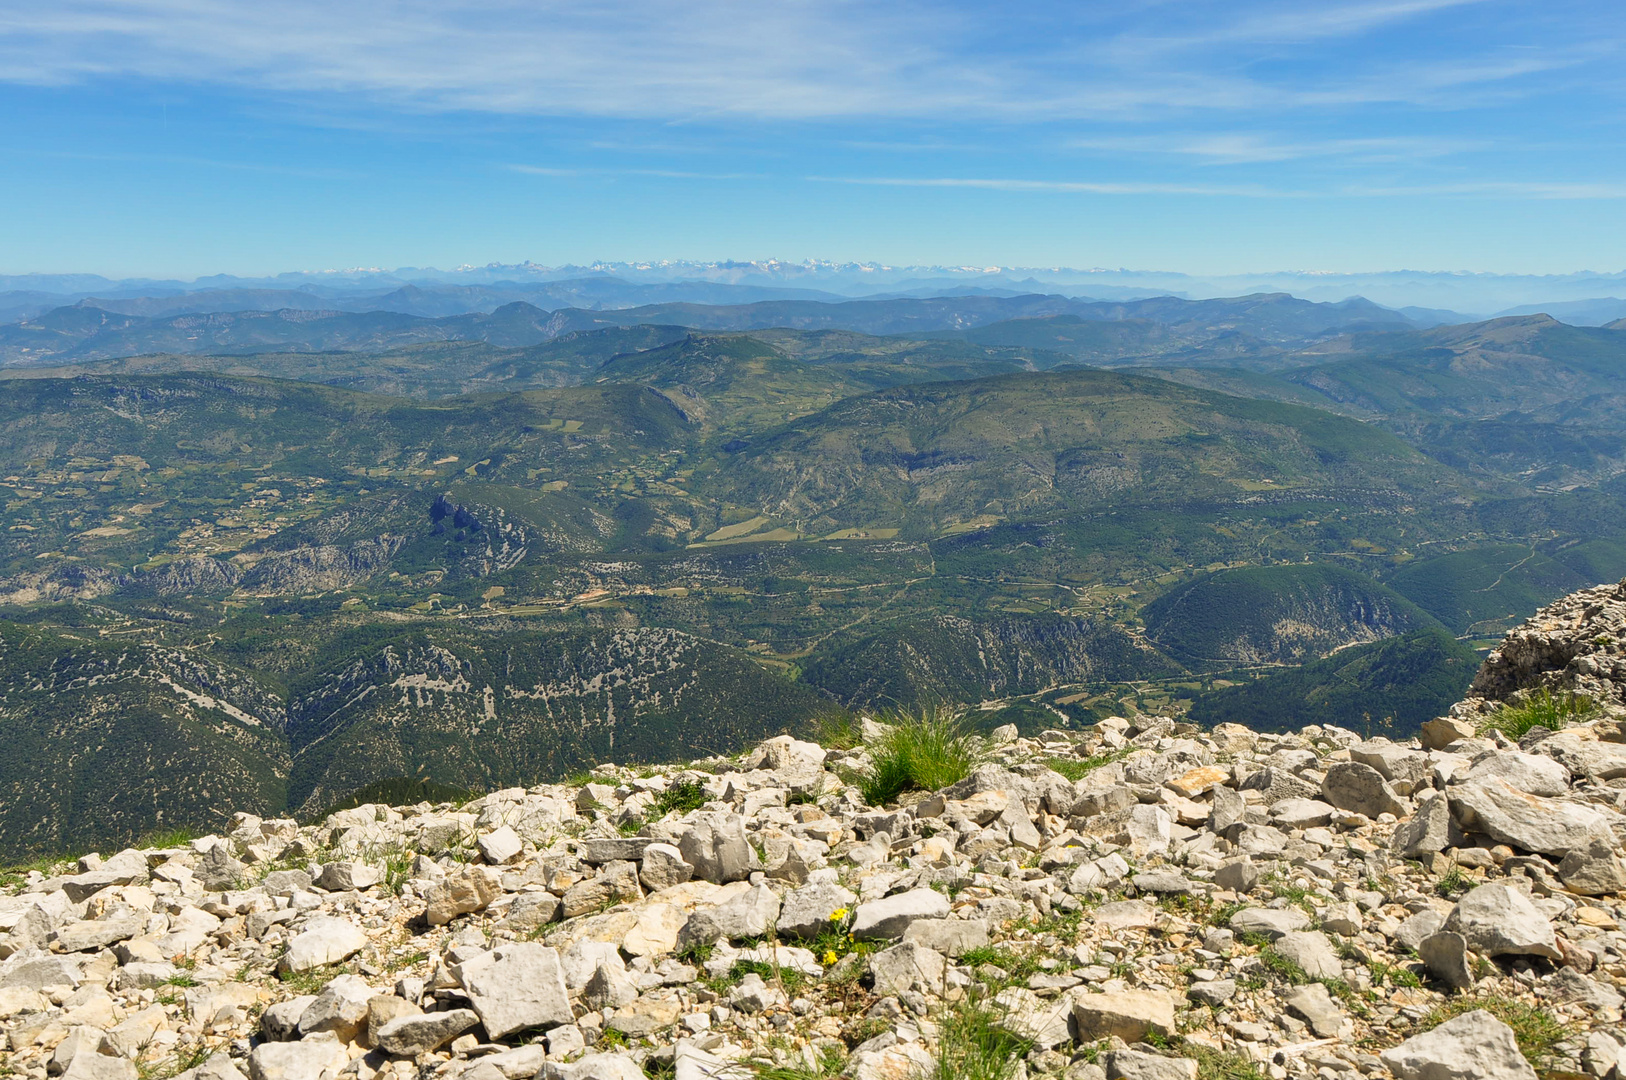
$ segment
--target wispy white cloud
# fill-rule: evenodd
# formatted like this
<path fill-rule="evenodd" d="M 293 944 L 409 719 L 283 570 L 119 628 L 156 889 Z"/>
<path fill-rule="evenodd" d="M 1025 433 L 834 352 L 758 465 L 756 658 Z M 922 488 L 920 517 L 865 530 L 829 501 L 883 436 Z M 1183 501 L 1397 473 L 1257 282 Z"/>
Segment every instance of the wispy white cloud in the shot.
<path fill-rule="evenodd" d="M 1510 198 L 1524 200 L 1626 200 L 1626 184 L 1618 183 L 1517 181 L 1474 181 L 1450 183 L 1357 187 L 1345 189 L 1348 195 L 1383 197 L 1429 196 L 1480 196 Z"/>
<path fill-rule="evenodd" d="M 505 167 L 517 173 L 555 177 L 600 176 L 638 176 L 671 179 L 716 180 L 748 180 L 765 178 L 763 174 L 736 172 L 704 172 L 681 170 L 642 168 L 560 168 L 519 164 L 510 164 Z"/>
<path fill-rule="evenodd" d="M 1249 42 L 1293 44 L 1332 38 L 1345 38 L 1442 11 L 1487 3 L 1491 0 L 1379 0 L 1373 2 L 1306 4 L 1296 2 L 1273 5 L 1244 14 L 1235 21 L 1184 40 L 1188 43 L 1204 44 Z"/>
<path fill-rule="evenodd" d="M 1226 186 L 1147 182 L 1069 181 L 1010 178 L 906 177 L 844 177 L 815 175 L 804 178 L 810 182 L 872 186 L 977 189 L 1014 192 L 1115 195 L 1185 195 L 1269 198 L 1299 197 L 1305 193 L 1248 185 Z"/>
<path fill-rule="evenodd" d="M 1626 200 L 1626 184 L 1594 183 L 1492 181 L 1382 186 L 1347 185 L 1333 189 L 1315 190 L 1268 187 L 1261 185 L 1204 185 L 1150 182 L 1072 181 L 1011 178 L 814 176 L 803 178 L 810 182 L 871 186 L 978 189 L 1013 192 L 1103 195 L 1170 195 L 1281 199 L 1321 198 L 1330 196 L 1365 198 L 1432 196 L 1472 196 L 1567 200 Z"/>
<path fill-rule="evenodd" d="M 397 105 L 500 112 L 646 117 L 762 116 L 791 119 L 873 112 L 882 94 L 903 91 L 909 81 L 945 62 L 904 7 L 894 16 L 848 0 L 820 3 L 761 4 L 738 0 L 691 4 L 668 0 L 633 0 L 609 5 L 582 0 L 358 0 L 337 4 L 313 0 L 58 0 L 50 5 L 14 4 L 0 11 L 0 79 L 50 85 L 106 77 L 215 82 L 293 93 L 351 93 Z"/>
<path fill-rule="evenodd" d="M 1105 135 L 1067 140 L 1067 147 L 1120 155 L 1150 155 L 1182 157 L 1210 164 L 1262 164 L 1316 158 L 1331 158 L 1364 164 L 1399 162 L 1438 158 L 1484 148 L 1484 141 L 1420 136 L 1393 136 L 1329 139 L 1285 138 L 1262 132 L 1233 131 L 1195 134 L 1175 132 L 1129 136 Z"/>
<path fill-rule="evenodd" d="M 53 159 L 73 161 L 174 166 L 190 169 L 216 169 L 229 171 L 259 173 L 320 180 L 353 180 L 362 178 L 365 174 L 352 169 L 290 165 L 251 160 L 234 160 L 175 154 L 94 151 L 68 151 L 56 149 L 44 149 L 30 145 L 0 144 L 0 155 L 20 159 Z"/>
<path fill-rule="evenodd" d="M 1490 84 L 1508 87 L 1522 79 L 1597 57 L 1604 34 L 1557 34 L 1514 57 L 1492 42 L 1437 42 L 1404 63 L 1382 63 L 1336 43 L 1506 0 L 1357 0 L 1328 4 L 1262 0 L 1228 3 L 1058 5 L 1011 13 L 979 4 L 899 0 L 882 6 L 857 0 L 616 0 L 258 0 L 0 0 L 0 80 L 53 86 L 107 78 L 212 84 L 413 109 L 690 121 L 803 120 L 917 117 L 1045 123 L 1066 119 L 1123 120 L 1155 114 L 1322 108 L 1388 102 L 1451 104 L 1445 97 Z M 1283 48 L 1323 48 L 1322 63 L 1275 71 L 1255 62 L 1280 58 Z"/>

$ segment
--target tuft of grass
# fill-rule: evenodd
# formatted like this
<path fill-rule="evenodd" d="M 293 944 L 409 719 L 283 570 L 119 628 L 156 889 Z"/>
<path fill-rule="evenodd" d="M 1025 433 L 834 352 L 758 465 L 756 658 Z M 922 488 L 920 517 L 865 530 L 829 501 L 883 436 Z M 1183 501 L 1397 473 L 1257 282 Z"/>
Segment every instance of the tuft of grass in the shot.
<path fill-rule="evenodd" d="M 1152 900 L 1160 909 L 1185 916 L 1200 922 L 1208 922 L 1213 905 L 1206 895 L 1199 893 L 1167 893 L 1154 895 Z"/>
<path fill-rule="evenodd" d="M 842 1027 L 841 1037 L 848 1047 L 854 1047 L 892 1029 L 889 1021 L 876 1017 L 861 1016 L 851 1020 Z"/>
<path fill-rule="evenodd" d="M 187 827 L 181 826 L 168 829 L 155 831 L 144 836 L 137 842 L 136 847 L 162 850 L 184 847 L 200 836 L 196 831 Z"/>
<path fill-rule="evenodd" d="M 1449 899 L 1460 893 L 1466 892 L 1471 888 L 1473 883 L 1459 866 L 1453 866 L 1434 883 L 1434 890 L 1440 897 Z"/>
<path fill-rule="evenodd" d="M 1295 986 L 1305 984 L 1312 981 L 1300 965 L 1277 952 L 1274 948 L 1268 946 L 1260 950 L 1258 958 L 1267 971 Z"/>
<path fill-rule="evenodd" d="M 1569 1030 L 1548 1011 L 1510 998 L 1492 995 L 1481 997 L 1456 997 L 1436 1007 L 1419 1021 L 1419 1031 L 1426 1031 L 1468 1012 L 1483 1008 L 1512 1029 L 1522 1054 L 1538 1072 L 1546 1069 L 1551 1062 L 1555 1045 L 1570 1035 Z"/>
<path fill-rule="evenodd" d="M 1386 981 L 1395 987 L 1417 988 L 1422 985 L 1422 981 L 1418 975 L 1410 969 L 1402 965 L 1393 965 L 1374 959 L 1367 964 L 1374 986 L 1380 986 Z"/>
<path fill-rule="evenodd" d="M 1258 1064 L 1242 1054 L 1225 1052 L 1193 1041 L 1182 1041 L 1179 1052 L 1182 1056 L 1195 1060 L 1198 1065 L 1198 1080 L 1267 1080 Z"/>
<path fill-rule="evenodd" d="M 854 715 L 843 709 L 830 709 L 814 717 L 812 723 L 814 741 L 827 749 L 849 750 L 861 744 L 860 722 Z"/>
<path fill-rule="evenodd" d="M 1571 692 L 1553 693 L 1550 688 L 1542 687 L 1526 694 L 1522 701 L 1502 706 L 1480 726 L 1481 733 L 1496 730 L 1516 741 L 1538 726 L 1554 731 L 1587 718 L 1595 709 L 1595 704 L 1589 697 Z"/>
<path fill-rule="evenodd" d="M 416 951 L 389 958 L 386 963 L 386 970 L 393 972 L 412 968 L 429 960 L 429 953 L 422 951 Z"/>
<path fill-rule="evenodd" d="M 1025 982 L 1027 978 L 1041 970 L 1038 963 L 1043 954 L 1039 949 L 1023 955 L 1005 948 L 990 946 L 984 946 L 967 951 L 958 959 L 961 965 L 974 969 L 988 964 L 1006 972 L 1011 983 Z"/>
<path fill-rule="evenodd" d="M 1280 953 L 1268 942 L 1261 946 L 1257 957 L 1263 968 L 1271 975 L 1294 986 L 1317 982 L 1325 986 L 1331 994 L 1353 1008 L 1358 1005 L 1359 996 L 1346 981 L 1335 978 L 1313 978 L 1298 964 Z M 1244 944 L 1255 944 L 1260 940 L 1261 935 L 1244 935 Z"/>
<path fill-rule="evenodd" d="M 155 1062 L 146 1062 L 137 1057 L 136 1070 L 139 1080 L 170 1080 L 184 1072 L 201 1066 L 213 1053 L 206 1044 L 198 1043 L 188 1049 L 177 1053 L 166 1060 Z"/>
<path fill-rule="evenodd" d="M 898 712 L 889 715 L 885 721 L 893 727 L 872 751 L 873 764 L 869 771 L 858 778 L 859 791 L 867 803 L 876 807 L 892 802 L 903 792 L 911 790 L 935 790 L 952 784 L 968 775 L 983 759 L 982 741 L 973 731 L 964 710 L 927 706 L 914 713 Z"/>
<path fill-rule="evenodd" d="M 46 876 L 51 876 L 61 866 L 74 860 L 63 857 L 43 856 L 33 860 L 0 868 L 0 888 L 9 888 L 23 885 L 31 872 L 37 871 Z"/>
<path fill-rule="evenodd" d="M 671 785 L 664 791 L 658 794 L 651 805 L 650 812 L 653 819 L 658 820 L 675 811 L 680 814 L 700 809 L 708 799 L 704 788 L 698 781 L 686 780 Z"/>
<path fill-rule="evenodd" d="M 802 972 L 791 968 L 778 967 L 762 961 L 736 961 L 730 973 L 731 982 L 737 982 L 748 974 L 756 974 L 767 982 L 777 982 L 789 996 L 796 997 L 806 984 L 807 978 Z"/>
<path fill-rule="evenodd" d="M 846 1056 L 833 1048 L 825 1048 L 812 1066 L 806 1063 L 781 1065 L 763 1061 L 754 1061 L 747 1063 L 759 1080 L 833 1080 L 841 1074 L 846 1064 Z"/>
<path fill-rule="evenodd" d="M 354 968 L 349 965 L 331 965 L 296 973 L 285 971 L 278 971 L 278 980 L 296 996 L 311 995 L 318 994 L 326 984 L 341 975 L 355 974 Z"/>
<path fill-rule="evenodd" d="M 644 819 L 637 815 L 632 815 L 619 824 L 618 829 L 621 835 L 631 837 L 636 836 L 646 823 Z"/>
<path fill-rule="evenodd" d="M 966 997 L 940 1019 L 940 1050 L 934 1080 L 1007 1080 L 1032 1048 L 1032 1043 L 1005 1030 L 998 1023 L 999 1018 L 985 1003 Z"/>
<path fill-rule="evenodd" d="M 390 850 L 384 857 L 385 877 L 385 886 L 393 894 L 399 896 L 410 876 L 414 858 L 404 847 Z"/>
<path fill-rule="evenodd" d="M 1077 781 L 1097 769 L 1125 758 L 1138 748 L 1131 746 L 1084 758 L 1051 757 L 1045 760 L 1044 764 L 1070 781 Z"/>

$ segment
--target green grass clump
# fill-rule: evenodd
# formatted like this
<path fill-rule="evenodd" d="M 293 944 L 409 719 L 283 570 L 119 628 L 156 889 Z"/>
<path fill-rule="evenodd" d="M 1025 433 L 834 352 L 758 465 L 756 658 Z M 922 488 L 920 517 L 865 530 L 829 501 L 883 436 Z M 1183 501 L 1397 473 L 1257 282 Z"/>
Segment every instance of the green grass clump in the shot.
<path fill-rule="evenodd" d="M 301 972 L 279 971 L 277 976 L 280 982 L 296 996 L 317 994 L 331 981 L 341 975 L 355 974 L 354 968 L 349 965 L 330 965 Z"/>
<path fill-rule="evenodd" d="M 1058 773 L 1070 781 L 1076 781 L 1099 768 L 1123 759 L 1139 747 L 1125 747 L 1116 750 L 1082 759 L 1078 758 L 1053 757 L 1046 759 L 1045 764 L 1052 770 Z"/>
<path fill-rule="evenodd" d="M 1545 686 L 1526 694 L 1522 701 L 1503 706 L 1480 726 L 1481 733 L 1496 730 L 1516 741 L 1535 727 L 1543 727 L 1555 731 L 1586 718 L 1594 711 L 1595 705 L 1589 697 L 1571 692 L 1554 693 Z"/>
<path fill-rule="evenodd" d="M 914 713 L 897 712 L 886 719 L 892 728 L 872 751 L 873 763 L 869 771 L 858 778 L 859 791 L 868 804 L 878 806 L 893 802 L 903 792 L 911 790 L 935 790 L 952 784 L 968 775 L 982 759 L 982 741 L 972 730 L 964 711 L 928 706 Z"/>
<path fill-rule="evenodd" d="M 1283 979 L 1292 985 L 1302 985 L 1312 981 L 1300 965 L 1277 952 L 1274 948 L 1267 946 L 1261 950 L 1258 957 L 1263 966 L 1273 974 Z"/>
<path fill-rule="evenodd" d="M 999 1025 L 998 1016 L 984 1003 L 967 997 L 940 1019 L 941 1042 L 936 1074 L 931 1080 L 1007 1080 L 1032 1048 L 1032 1043 L 1009 1032 Z"/>
<path fill-rule="evenodd" d="M 846 1064 L 846 1057 L 833 1048 L 825 1048 L 812 1066 L 806 1063 L 781 1065 L 756 1060 L 748 1064 L 759 1080 L 832 1080 L 840 1075 Z"/>
<path fill-rule="evenodd" d="M 1415 972 L 1401 965 L 1392 965 L 1379 960 L 1372 960 L 1367 964 L 1374 986 L 1380 986 L 1386 981 L 1391 985 L 1397 987 L 1416 988 L 1422 986 L 1422 980 Z"/>
<path fill-rule="evenodd" d="M 1453 866 L 1434 883 L 1434 890 L 1440 897 L 1448 899 L 1471 888 L 1473 883 L 1462 870 L 1460 866 Z"/>
<path fill-rule="evenodd" d="M 1182 1041 L 1179 1052 L 1182 1056 L 1195 1060 L 1198 1064 L 1198 1080 L 1266 1080 L 1257 1063 L 1241 1054 L 1225 1052 L 1193 1041 Z"/>
<path fill-rule="evenodd" d="M 211 1056 L 212 1051 L 206 1044 L 198 1043 L 175 1054 L 166 1060 L 155 1062 L 137 1060 L 136 1067 L 138 1080 L 168 1080 L 203 1064 Z"/>
<path fill-rule="evenodd" d="M 1037 951 L 1031 954 L 1019 954 L 1008 949 L 991 946 L 985 946 L 966 951 L 959 959 L 960 965 L 973 969 L 986 965 L 991 965 L 1006 972 L 1011 983 L 1022 982 L 1040 970 L 1038 962 L 1042 955 Z"/>
<path fill-rule="evenodd" d="M 0 867 L 0 888 L 18 887 L 24 884 L 31 872 L 37 871 L 46 876 L 50 876 L 60 868 L 71 863 L 75 860 L 51 856 L 43 856 L 30 861 Z"/>
<path fill-rule="evenodd" d="M 767 982 L 777 982 L 789 996 L 796 996 L 806 984 L 807 978 L 802 972 L 792 968 L 786 968 L 760 961 L 735 961 L 730 973 L 730 983 L 736 983 L 747 974 L 755 974 Z"/>
<path fill-rule="evenodd" d="M 1521 1052 L 1530 1064 L 1539 1071 L 1544 1070 L 1552 1058 L 1555 1045 L 1570 1034 L 1566 1027 L 1547 1010 L 1509 998 L 1494 995 L 1482 997 L 1456 997 L 1438 1006 L 1419 1021 L 1419 1030 L 1426 1031 L 1466 1013 L 1481 1009 L 1489 1012 L 1512 1029 Z"/>
<path fill-rule="evenodd" d="M 671 785 L 664 791 L 657 795 L 650 809 L 651 815 L 656 821 L 672 812 L 685 813 L 700 809 L 709 798 L 700 782 L 685 780 Z"/>
<path fill-rule="evenodd" d="M 1332 978 L 1313 978 L 1297 963 L 1277 951 L 1271 943 L 1261 946 L 1258 956 L 1261 966 L 1271 975 L 1294 986 L 1318 982 L 1325 986 L 1331 994 L 1353 1008 L 1358 1005 L 1358 995 L 1350 985 L 1342 979 Z M 1244 944 L 1254 944 L 1261 935 L 1243 935 Z"/>
<path fill-rule="evenodd" d="M 861 741 L 860 725 L 857 718 L 845 710 L 830 710 L 815 716 L 812 722 L 813 740 L 827 749 L 849 750 L 859 745 Z"/>
<path fill-rule="evenodd" d="M 414 857 L 407 849 L 397 846 L 392 846 L 382 854 L 385 871 L 385 886 L 393 894 L 399 896 L 411 874 Z"/>
<path fill-rule="evenodd" d="M 187 827 L 182 826 L 163 830 L 155 831 L 144 836 L 137 842 L 137 847 L 163 850 L 184 847 L 200 836 L 196 831 Z"/>

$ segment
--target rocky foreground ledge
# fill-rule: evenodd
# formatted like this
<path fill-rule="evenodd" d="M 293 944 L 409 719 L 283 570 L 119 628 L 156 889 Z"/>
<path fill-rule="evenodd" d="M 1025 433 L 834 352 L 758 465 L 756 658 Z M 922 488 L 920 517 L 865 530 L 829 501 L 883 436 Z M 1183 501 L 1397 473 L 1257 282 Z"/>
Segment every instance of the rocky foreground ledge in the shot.
<path fill-rule="evenodd" d="M 1404 744 L 1318 727 L 1276 736 L 1227 725 L 1208 733 L 1164 718 L 1107 719 L 1088 732 L 997 733 L 983 765 L 951 787 L 876 809 L 849 782 L 871 756 L 780 736 L 738 759 L 647 769 L 600 766 L 589 783 L 497 791 L 466 805 L 360 806 L 310 826 L 238 815 L 230 835 L 82 860 L 66 874 L 33 873 L 0 896 L 0 1073 L 85 1080 L 340 1080 L 609 1080 L 808 1077 L 1117 1080 L 1532 1079 L 1535 1071 L 1620 1077 L 1626 980 L 1626 757 L 1614 671 L 1600 662 L 1626 615 L 1626 592 L 1618 589 L 1534 618 L 1486 666 L 1472 698 Z M 1511 739 L 1482 725 L 1508 693 L 1580 677 L 1605 706 L 1586 723 Z"/>

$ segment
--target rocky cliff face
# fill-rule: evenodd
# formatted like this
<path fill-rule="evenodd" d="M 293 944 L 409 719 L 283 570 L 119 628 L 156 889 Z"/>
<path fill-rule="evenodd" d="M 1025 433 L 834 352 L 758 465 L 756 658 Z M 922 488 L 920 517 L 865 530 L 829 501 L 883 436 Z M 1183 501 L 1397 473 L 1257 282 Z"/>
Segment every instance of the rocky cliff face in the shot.
<path fill-rule="evenodd" d="M 800 724 L 819 707 L 814 691 L 788 684 L 739 652 L 678 631 L 642 627 L 618 630 L 548 633 L 406 635 L 309 681 L 290 700 L 290 810 L 303 814 L 319 812 L 353 790 L 389 777 L 422 775 L 472 791 L 567 775 L 610 757 L 657 760 L 747 746 L 785 724 Z"/>
<path fill-rule="evenodd" d="M 1537 1073 L 1617 1080 L 1626 985 L 1626 745 L 1611 714 L 1513 742 L 1481 720 L 1493 700 L 1483 696 L 1428 724 L 1421 742 L 1395 743 L 1321 725 L 1278 736 L 1232 724 L 1205 731 L 1161 717 L 1109 718 L 1086 732 L 996 733 L 978 747 L 982 763 L 949 787 L 871 806 L 855 781 L 878 767 L 890 733 L 866 721 L 859 747 L 835 750 L 781 735 L 738 757 L 644 770 L 601 765 L 581 784 L 503 789 L 463 805 L 361 806 L 308 825 L 239 813 L 224 834 L 13 873 L 0 893 L 0 1002 L 5 1067 L 30 1079 L 125 1080 L 180 1070 L 185 1080 L 641 1080 L 744 1080 L 771 1066 L 782 1077 L 1122 1080 L 1536 1080 Z M 1563 679 L 1605 627 L 1616 592 L 1597 590 L 1522 627 L 1480 674 L 1482 694 Z M 471 669 L 449 654 L 435 671 L 454 683 Z M 1604 697 L 1604 676 L 1576 671 L 1577 685 Z"/>
<path fill-rule="evenodd" d="M 109 836 L 132 837 L 183 822 L 225 824 L 235 808 L 269 813 L 283 805 L 287 764 L 285 703 L 245 672 L 159 645 L 89 632 L 75 636 L 14 624 L 0 624 L 0 728 L 6 736 L 0 758 L 0 851 L 81 849 Z"/>
<path fill-rule="evenodd" d="M 1626 715 L 1626 581 L 1573 593 L 1539 610 L 1534 616 L 1513 630 L 1487 660 L 1472 686 L 1473 704 L 1505 701 L 1518 693 L 1542 687 L 1585 694 L 1614 716 Z"/>
<path fill-rule="evenodd" d="M 48 570 L 0 578 L 0 603 L 22 605 L 42 601 L 90 600 L 116 593 L 143 596 L 178 597 L 227 593 L 238 587 L 261 596 L 317 592 L 352 587 L 390 569 L 390 562 L 407 541 L 406 536 L 383 535 L 342 545 L 302 545 L 282 550 L 247 552 L 230 559 L 202 556 L 179 559 L 151 569 L 118 574 L 76 563 L 61 563 Z"/>

